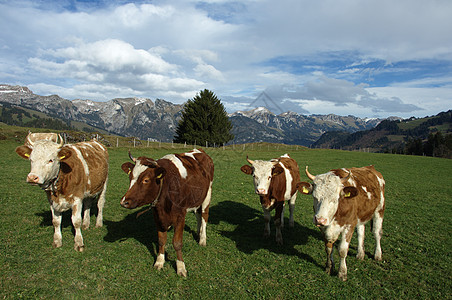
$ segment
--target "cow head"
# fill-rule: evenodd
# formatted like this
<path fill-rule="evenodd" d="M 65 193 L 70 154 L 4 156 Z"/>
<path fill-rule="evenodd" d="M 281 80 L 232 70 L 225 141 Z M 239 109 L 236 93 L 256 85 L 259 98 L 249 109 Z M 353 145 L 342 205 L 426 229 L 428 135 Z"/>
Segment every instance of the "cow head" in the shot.
<path fill-rule="evenodd" d="M 145 157 L 133 158 L 129 151 L 129 156 L 134 163 L 128 162 L 124 163 L 121 167 L 123 171 L 129 175 L 130 185 L 128 190 L 120 202 L 121 206 L 131 209 L 139 207 L 147 204 L 151 204 L 155 201 L 157 201 L 160 195 L 166 170 L 158 165 L 157 162 L 150 158 Z"/>
<path fill-rule="evenodd" d="M 312 184 L 307 182 L 301 182 L 297 183 L 297 188 L 300 193 L 308 195 L 311 193 L 314 199 L 313 205 L 314 211 L 314 217 L 313 221 L 315 225 L 319 227 L 324 226 L 328 226 L 333 220 L 338 208 L 339 203 L 342 199 L 355 197 L 358 192 L 356 188 L 352 186 L 343 187 L 348 180 L 351 174 L 349 173 L 347 177 L 341 178 L 332 172 L 314 176 L 308 172 L 308 167 L 306 167 L 306 174 L 313 182 Z"/>
<path fill-rule="evenodd" d="M 27 137 L 26 145 L 17 147 L 15 151 L 20 156 L 31 161 L 31 170 L 26 179 L 28 183 L 38 185 L 45 189 L 58 177 L 61 161 L 66 160 L 71 156 L 72 152 L 68 147 L 63 147 L 63 141 L 60 135 L 59 137 L 60 141 L 59 143 L 49 140 L 40 140 L 34 141 L 30 138 L 30 133 Z"/>
<path fill-rule="evenodd" d="M 248 175 L 252 175 L 256 194 L 263 196 L 268 194 L 272 177 L 276 176 L 284 172 L 283 168 L 279 164 L 279 160 L 264 161 L 260 160 L 256 160 L 252 161 L 247 157 L 246 159 L 250 165 L 245 165 L 240 168 L 242 172 Z"/>

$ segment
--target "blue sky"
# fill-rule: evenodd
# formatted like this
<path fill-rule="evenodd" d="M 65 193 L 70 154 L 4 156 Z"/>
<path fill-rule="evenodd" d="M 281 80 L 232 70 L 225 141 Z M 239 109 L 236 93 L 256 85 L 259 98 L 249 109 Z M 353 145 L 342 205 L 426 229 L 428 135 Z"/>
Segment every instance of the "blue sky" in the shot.
<path fill-rule="evenodd" d="M 175 103 L 183 103 L 205 88 L 214 91 L 224 104 L 228 112 L 250 109 L 265 104 L 255 100 L 263 93 L 274 102 L 274 114 L 290 111 L 306 114 L 324 114 L 353 115 L 361 117 L 421 117 L 452 109 L 452 7 L 451 0 L 367 0 L 294 0 L 290 1 L 252 0 L 236 1 L 214 0 L 201 1 L 189 0 L 161 1 L 84 1 L 66 0 L 59 1 L 0 0 L 0 83 L 28 86 L 33 92 L 42 95 L 57 94 L 68 99 L 89 99 L 103 102 L 118 97 L 145 97 L 153 100 L 160 98 Z"/>

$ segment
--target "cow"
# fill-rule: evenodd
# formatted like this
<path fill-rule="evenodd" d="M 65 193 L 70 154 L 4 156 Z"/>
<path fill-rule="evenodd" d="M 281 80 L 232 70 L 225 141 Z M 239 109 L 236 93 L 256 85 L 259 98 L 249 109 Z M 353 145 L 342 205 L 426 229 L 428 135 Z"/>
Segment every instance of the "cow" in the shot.
<path fill-rule="evenodd" d="M 81 228 L 86 229 L 90 227 L 90 210 L 93 201 L 96 197 L 98 212 L 95 226 L 100 228 L 103 224 L 103 209 L 108 178 L 108 151 L 102 144 L 95 140 L 73 144 L 64 144 L 60 135 L 50 133 L 45 137 L 37 134 L 29 133 L 26 140 L 25 144 L 16 148 L 16 154 L 31 161 L 31 170 L 26 179 L 27 183 L 41 187 L 45 192 L 50 205 L 54 230 L 53 246 L 57 248 L 62 246 L 61 222 L 63 212 L 72 209 L 72 223 L 75 230 L 74 249 L 79 252 L 85 251 Z M 82 209 L 83 211 L 83 224 L 82 221 Z"/>
<path fill-rule="evenodd" d="M 165 261 L 165 247 L 167 240 L 167 231 L 174 226 L 173 246 L 177 256 L 176 266 L 178 275 L 186 277 L 187 273 L 182 255 L 182 244 L 186 213 L 190 211 L 195 212 L 197 219 L 197 227 L 200 246 L 206 246 L 206 227 L 208 219 L 214 170 L 213 160 L 201 149 L 195 149 L 189 152 L 181 154 L 168 154 L 157 160 L 143 156 L 136 158 L 129 153 L 132 162 L 127 162 L 122 165 L 122 170 L 129 175 L 130 184 L 128 190 L 119 203 L 123 208 L 133 209 L 150 203 L 158 234 L 158 244 L 159 252 L 154 267 L 159 270 L 163 268 Z"/>
<path fill-rule="evenodd" d="M 363 260 L 365 255 L 364 243 L 365 224 L 373 218 L 373 233 L 376 241 L 374 256 L 375 260 L 382 261 L 381 243 L 382 225 L 385 206 L 385 199 L 384 195 L 385 181 L 381 173 L 372 166 L 360 167 L 362 168 L 335 169 L 323 174 L 315 176 L 310 174 L 307 166 L 305 172 L 308 177 L 314 183 L 302 182 L 298 183 L 297 187 L 302 194 L 312 194 L 314 201 L 313 205 L 314 211 L 313 223 L 322 230 L 327 258 L 325 270 L 329 275 L 334 269 L 334 265 L 332 253 L 334 243 L 342 233 L 342 237 L 339 247 L 340 262 L 338 276 L 343 281 L 347 280 L 347 272 L 346 259 L 351 238 L 356 226 L 358 237 L 358 247 L 357 258 Z"/>
<path fill-rule="evenodd" d="M 284 213 L 285 201 L 289 202 L 290 217 L 289 222 L 290 227 L 294 227 L 294 220 L 293 215 L 297 193 L 296 185 L 300 180 L 299 168 L 297 162 L 291 158 L 287 153 L 279 157 L 269 161 L 257 160 L 250 160 L 247 155 L 246 161 L 251 165 L 243 165 L 240 170 L 247 175 L 252 175 L 254 181 L 255 193 L 259 195 L 261 204 L 264 214 L 265 227 L 264 228 L 264 236 L 267 237 L 270 235 L 270 228 L 271 210 L 275 209 L 274 223 L 276 228 L 276 241 L 279 245 L 283 244 L 281 229 L 284 225 Z"/>

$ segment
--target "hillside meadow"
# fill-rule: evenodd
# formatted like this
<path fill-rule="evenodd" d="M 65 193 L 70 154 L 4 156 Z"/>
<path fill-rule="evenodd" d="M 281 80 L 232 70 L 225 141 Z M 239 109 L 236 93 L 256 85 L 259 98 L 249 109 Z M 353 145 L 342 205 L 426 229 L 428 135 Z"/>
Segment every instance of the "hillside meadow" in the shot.
<path fill-rule="evenodd" d="M 452 298 L 451 224 L 452 210 L 452 160 L 423 157 L 324 150 L 268 145 L 228 148 L 204 149 L 214 160 L 215 170 L 210 217 L 207 229 L 207 247 L 197 245 L 196 222 L 194 215 L 188 213 L 185 227 L 183 252 L 188 274 L 187 278 L 177 277 L 175 269 L 175 253 L 171 244 L 167 248 L 167 261 L 162 271 L 153 270 L 157 249 L 157 236 L 151 211 L 137 218 L 137 213 L 144 209 L 125 210 L 118 203 L 128 187 L 128 179 L 119 166 L 128 159 L 127 147 L 109 148 L 110 158 L 109 180 L 103 227 L 84 230 L 85 252 L 79 254 L 73 250 L 73 231 L 69 212 L 63 216 L 63 248 L 52 249 L 53 230 L 50 209 L 43 191 L 24 182 L 30 168 L 29 162 L 19 157 L 13 150 L 21 143 L 16 138 L 0 140 L 0 298 L 78 298 L 135 299 L 139 298 L 206 299 L 237 299 L 241 298 L 276 299 L 311 298 Z M 257 196 L 253 192 L 252 178 L 239 171 L 247 154 L 252 159 L 269 159 L 287 152 L 298 162 L 301 170 L 308 164 L 312 174 L 324 173 L 333 168 L 362 166 L 372 164 L 384 175 L 386 182 L 386 209 L 382 239 L 383 261 L 378 263 L 372 259 L 374 243 L 369 225 L 366 229 L 366 256 L 363 262 L 356 260 L 356 233 L 352 240 L 347 261 L 348 269 L 348 282 L 341 282 L 337 277 L 324 274 L 325 253 L 320 232 L 313 224 L 312 197 L 298 195 L 295 216 L 295 228 L 283 228 L 284 246 L 276 246 L 273 222 L 270 239 L 263 238 L 263 216 Z M 152 148 L 144 147 L 130 149 L 135 156 L 145 155 L 158 158 L 168 153 L 185 151 L 168 146 Z M 308 180 L 302 171 L 301 180 Z M 335 262 L 339 261 L 335 250 Z M 91 226 L 95 223 L 92 215 Z"/>

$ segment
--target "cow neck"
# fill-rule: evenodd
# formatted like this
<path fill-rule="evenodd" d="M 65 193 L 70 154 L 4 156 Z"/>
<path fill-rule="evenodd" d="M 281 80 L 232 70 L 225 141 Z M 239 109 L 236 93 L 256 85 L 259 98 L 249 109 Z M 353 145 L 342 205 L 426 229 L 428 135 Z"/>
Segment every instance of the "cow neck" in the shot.
<path fill-rule="evenodd" d="M 137 218 L 143 214 L 147 212 L 152 208 L 156 206 L 158 202 L 158 200 L 161 194 L 163 186 L 163 177 L 160 182 L 160 185 L 158 194 L 155 199 L 150 205 L 148 208 L 143 211 L 139 212 L 136 217 Z"/>
<path fill-rule="evenodd" d="M 55 179 L 52 180 L 47 187 L 43 188 L 45 191 L 49 191 L 50 192 L 55 196 L 56 196 L 57 188 L 57 184 L 60 178 L 61 166 L 60 167 L 58 170 L 58 173 Z"/>

